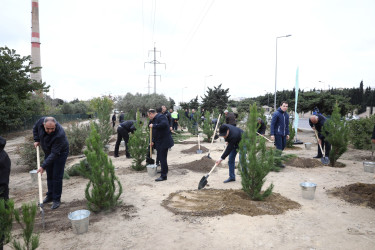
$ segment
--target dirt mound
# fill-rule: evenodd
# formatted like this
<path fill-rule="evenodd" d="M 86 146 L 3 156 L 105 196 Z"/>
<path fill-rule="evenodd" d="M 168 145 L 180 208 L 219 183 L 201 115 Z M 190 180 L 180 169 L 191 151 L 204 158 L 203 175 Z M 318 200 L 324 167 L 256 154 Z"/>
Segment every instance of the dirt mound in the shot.
<path fill-rule="evenodd" d="M 195 141 L 183 141 L 179 142 L 179 144 L 197 144 L 197 142 Z"/>
<path fill-rule="evenodd" d="M 212 159 L 207 158 L 209 157 L 203 156 L 200 160 L 196 160 L 192 162 L 176 165 L 171 166 L 175 169 L 187 169 L 193 171 L 193 172 L 208 173 L 212 168 L 215 164 L 215 161 Z M 221 166 L 221 164 L 217 165 L 220 166 Z"/>
<path fill-rule="evenodd" d="M 63 201 L 58 209 L 53 210 L 49 207 L 53 204 L 52 203 L 44 204 L 45 222 L 45 229 L 43 229 L 42 218 L 38 207 L 38 210 L 35 221 L 35 225 L 34 227 L 36 232 L 58 232 L 63 231 L 72 230 L 71 222 L 68 218 L 68 214 L 74 211 L 83 209 L 87 209 L 87 200 L 72 200 L 74 201 L 67 203 Z M 130 219 L 135 217 L 136 210 L 133 205 L 120 204 L 119 206 L 115 208 L 113 212 L 120 212 L 124 219 Z M 106 216 L 108 216 L 108 212 L 101 212 L 97 213 L 91 212 L 89 219 L 90 224 L 97 222 L 104 218 Z M 12 229 L 20 229 L 20 225 L 15 222 Z"/>
<path fill-rule="evenodd" d="M 252 201 L 244 191 L 240 190 L 231 190 L 204 189 L 202 190 L 180 191 L 170 194 L 168 198 L 163 201 L 162 205 L 173 213 L 182 215 L 203 216 L 221 216 L 235 213 L 252 216 L 265 215 L 274 215 L 281 214 L 290 209 L 296 209 L 300 208 L 300 204 L 282 196 L 280 194 L 274 193 L 263 201 Z"/>
<path fill-rule="evenodd" d="M 367 206 L 371 208 L 375 209 L 375 184 L 354 183 L 346 186 L 341 187 L 337 187 L 331 190 L 327 191 L 328 193 L 332 195 L 340 198 L 350 203 L 359 205 L 363 206 Z"/>
<path fill-rule="evenodd" d="M 197 145 L 193 146 L 193 147 L 189 149 L 183 150 L 180 152 L 187 154 L 197 154 L 197 150 L 199 149 L 198 145 Z M 203 152 L 204 153 L 208 152 L 209 150 L 205 147 L 201 145 L 200 148 Z"/>
<path fill-rule="evenodd" d="M 300 157 L 294 157 L 296 158 L 292 158 L 285 162 L 286 165 L 301 168 L 313 168 L 320 167 L 324 166 L 320 161 L 316 159 L 312 159 Z"/>

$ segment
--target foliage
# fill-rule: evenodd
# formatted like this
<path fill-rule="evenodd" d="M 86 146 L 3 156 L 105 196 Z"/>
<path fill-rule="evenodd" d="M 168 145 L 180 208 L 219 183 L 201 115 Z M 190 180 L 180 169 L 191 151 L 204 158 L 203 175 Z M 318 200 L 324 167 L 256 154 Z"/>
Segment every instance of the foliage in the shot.
<path fill-rule="evenodd" d="M 0 229 L 1 227 L 0 234 L 0 249 L 2 249 L 2 246 L 5 245 L 10 242 L 11 238 L 11 232 L 13 223 L 14 207 L 14 201 L 10 199 L 8 200 L 0 199 Z"/>
<path fill-rule="evenodd" d="M 137 93 L 134 95 L 128 92 L 125 96 L 121 96 L 117 98 L 116 107 L 118 110 L 122 110 L 126 113 L 133 112 L 133 114 L 135 110 L 139 110 L 141 113 L 145 113 L 151 108 L 155 108 L 160 107 L 164 104 L 167 108 L 171 105 L 170 103 L 164 95 L 156 94 L 142 95 L 144 94 Z M 133 117 L 131 120 L 135 119 Z"/>
<path fill-rule="evenodd" d="M 203 125 L 203 132 L 207 137 L 207 141 L 210 142 L 214 132 L 214 125 L 212 124 L 211 115 L 209 111 L 206 111 L 205 114 L 205 119 Z"/>
<path fill-rule="evenodd" d="M 293 121 L 289 122 L 289 138 L 286 143 L 286 147 L 289 148 L 293 148 L 294 146 L 295 128 L 294 130 L 293 126 L 293 122 L 291 122 Z"/>
<path fill-rule="evenodd" d="M 22 204 L 22 214 L 21 216 L 18 210 L 14 210 L 14 213 L 15 219 L 21 227 L 22 229 L 22 237 L 24 242 L 23 246 L 20 241 L 13 240 L 12 244 L 15 249 L 19 250 L 28 249 L 26 250 L 32 249 L 36 249 L 39 245 L 39 235 L 33 233 L 34 229 L 35 218 L 37 210 L 37 206 L 34 202 L 30 204 Z"/>
<path fill-rule="evenodd" d="M 221 87 L 222 83 L 216 87 L 212 88 L 208 87 L 206 93 L 202 99 L 202 108 L 203 108 L 207 111 L 208 111 L 212 112 L 216 107 L 221 113 L 225 110 L 228 105 L 230 95 L 228 95 L 229 89 L 222 89 Z"/>
<path fill-rule="evenodd" d="M 33 136 L 29 136 L 25 138 L 25 141 L 18 149 L 20 157 L 17 161 L 17 164 L 21 164 L 27 166 L 28 170 L 38 169 L 37 168 L 37 152 L 35 147 L 34 146 L 34 141 Z M 40 164 L 42 164 L 44 160 L 44 154 L 43 150 L 39 150 L 40 154 Z"/>
<path fill-rule="evenodd" d="M 175 131 L 175 133 L 172 133 L 172 138 L 175 144 L 178 144 L 187 139 L 191 138 L 193 136 L 189 134 L 182 134 L 182 132 L 180 131 Z"/>
<path fill-rule="evenodd" d="M 63 172 L 67 174 L 67 178 L 68 180 L 70 176 L 81 176 L 85 178 L 89 178 L 91 174 L 91 167 L 87 161 L 87 159 L 85 158 L 78 163 L 73 165 L 65 171 Z"/>
<path fill-rule="evenodd" d="M 375 122 L 375 115 L 373 115 L 368 118 L 362 118 L 358 120 L 352 120 L 348 122 L 348 127 L 349 131 L 348 136 L 350 143 L 357 149 L 371 149 L 372 145 L 371 144 L 371 137 L 373 130 Z"/>
<path fill-rule="evenodd" d="M 190 122 L 188 118 L 187 116 L 186 118 L 185 111 L 183 109 L 179 109 L 181 110 L 178 110 L 179 117 L 179 121 L 178 122 L 181 128 L 185 127 L 189 127 L 187 126 L 191 123 Z"/>
<path fill-rule="evenodd" d="M 88 202 L 88 208 L 92 211 L 98 211 L 110 209 L 118 205 L 119 203 L 118 199 L 122 193 L 122 186 L 119 180 L 115 175 L 113 163 L 103 151 L 103 145 L 100 136 L 96 130 L 95 126 L 91 126 L 91 131 L 89 137 L 86 141 L 87 148 L 85 152 L 89 166 L 91 167 L 91 174 L 89 177 L 89 181 L 86 187 L 85 196 Z M 116 187 L 115 183 L 116 181 L 118 190 L 116 195 Z"/>
<path fill-rule="evenodd" d="M 109 98 L 105 96 L 104 97 L 100 97 L 92 99 L 90 103 L 96 112 L 98 117 L 99 123 L 94 123 L 96 128 L 96 131 L 99 133 L 102 144 L 103 145 L 107 145 L 113 132 L 111 118 L 111 114 L 113 105 L 113 101 Z"/>
<path fill-rule="evenodd" d="M 240 143 L 239 145 L 240 159 L 241 166 L 239 168 L 242 179 L 242 189 L 249 195 L 252 200 L 262 200 L 270 195 L 271 195 L 274 185 L 272 184 L 262 193 L 262 187 L 265 182 L 265 178 L 270 171 L 274 163 L 273 155 L 272 151 L 267 154 L 267 150 L 264 137 L 259 139 L 259 146 L 256 142 L 257 121 L 258 113 L 256 104 L 250 106 L 250 111 L 249 118 Z"/>
<path fill-rule="evenodd" d="M 146 167 L 147 166 L 142 164 L 146 158 L 146 156 L 148 149 L 148 138 L 147 133 L 143 124 L 140 124 L 140 114 L 138 110 L 137 115 L 136 125 L 135 123 L 134 125 L 136 128 L 133 135 L 130 136 L 128 145 L 131 157 L 132 157 L 132 163 L 131 167 L 135 170 L 140 171 L 145 169 Z"/>
<path fill-rule="evenodd" d="M 348 134 L 349 130 L 347 125 L 345 121 L 341 119 L 340 110 L 339 106 L 336 104 L 330 119 L 325 122 L 322 133 L 325 137 L 325 138 L 332 146 L 329 156 L 331 166 L 335 166 L 335 164 L 341 155 L 347 151 L 348 141 Z"/>
<path fill-rule="evenodd" d="M 31 80 L 29 74 L 38 72 L 41 68 L 31 68 L 31 56 L 25 56 L 21 57 L 16 51 L 7 47 L 0 47 L 0 128 L 0 134 L 11 129 L 18 128 L 22 123 L 23 119 L 27 118 L 36 113 L 35 113 L 34 108 L 39 107 L 41 99 L 36 100 L 30 100 L 34 92 L 47 92 L 49 88 L 45 83 L 34 81 L 36 80 Z M 35 105 L 30 106 L 30 104 L 39 104 Z"/>
<path fill-rule="evenodd" d="M 82 154 L 83 147 L 85 146 L 85 140 L 87 139 L 89 132 L 90 126 L 86 124 L 81 124 L 81 126 L 78 122 L 72 123 L 74 124 L 69 125 L 67 129 L 65 130 L 67 138 L 69 142 L 69 154 L 72 155 L 77 155 Z"/>

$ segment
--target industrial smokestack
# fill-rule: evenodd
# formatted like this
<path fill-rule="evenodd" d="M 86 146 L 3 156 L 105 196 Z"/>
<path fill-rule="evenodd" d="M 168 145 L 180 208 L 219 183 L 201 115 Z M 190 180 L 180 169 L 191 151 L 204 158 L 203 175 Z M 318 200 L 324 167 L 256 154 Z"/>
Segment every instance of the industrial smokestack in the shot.
<path fill-rule="evenodd" d="M 40 45 L 39 21 L 39 9 L 38 0 L 32 0 L 32 26 L 31 47 L 31 53 L 32 67 L 41 67 Z M 31 73 L 30 77 L 31 77 L 32 80 L 42 81 L 41 69 L 39 72 L 35 73 Z"/>

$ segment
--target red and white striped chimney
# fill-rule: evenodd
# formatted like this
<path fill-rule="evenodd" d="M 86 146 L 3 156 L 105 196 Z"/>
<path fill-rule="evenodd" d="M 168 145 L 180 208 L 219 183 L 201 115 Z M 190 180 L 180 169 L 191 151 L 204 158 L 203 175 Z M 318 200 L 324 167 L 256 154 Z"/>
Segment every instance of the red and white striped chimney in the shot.
<path fill-rule="evenodd" d="M 31 47 L 31 53 L 32 67 L 41 67 L 40 45 L 39 21 L 39 11 L 38 0 L 32 0 L 32 26 Z M 39 72 L 35 73 L 31 73 L 30 77 L 34 80 L 40 81 L 42 80 L 41 69 Z"/>

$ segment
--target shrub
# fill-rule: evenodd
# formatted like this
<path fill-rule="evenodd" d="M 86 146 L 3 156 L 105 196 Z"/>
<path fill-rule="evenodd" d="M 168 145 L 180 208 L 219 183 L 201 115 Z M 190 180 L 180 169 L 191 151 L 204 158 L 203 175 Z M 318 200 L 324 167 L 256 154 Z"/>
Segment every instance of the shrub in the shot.
<path fill-rule="evenodd" d="M 111 115 L 113 105 L 113 101 L 107 97 L 103 97 L 99 98 L 96 98 L 92 100 L 91 99 L 91 104 L 94 108 L 97 113 L 98 118 L 99 122 L 98 123 L 94 123 L 96 128 L 96 130 L 99 134 L 102 142 L 103 147 L 108 144 L 108 143 L 113 132 L 112 126 Z"/>
<path fill-rule="evenodd" d="M 265 178 L 272 168 L 274 164 L 273 153 L 273 149 L 267 153 L 267 150 L 264 138 L 259 138 L 259 144 L 256 143 L 257 120 L 258 114 L 256 104 L 250 106 L 250 114 L 239 146 L 240 158 L 240 164 L 239 169 L 241 174 L 242 180 L 241 182 L 243 191 L 249 195 L 252 200 L 262 200 L 270 195 L 271 195 L 274 185 L 272 183 L 263 193 L 261 190 L 265 182 Z"/>
<path fill-rule="evenodd" d="M 371 137 L 375 122 L 375 115 L 370 116 L 372 117 L 366 118 L 362 118 L 358 120 L 352 120 L 348 122 L 349 132 L 348 137 L 351 144 L 357 149 L 371 149 Z"/>
<path fill-rule="evenodd" d="M 294 143 L 295 131 L 293 127 L 293 122 L 290 122 L 289 125 L 289 138 L 286 143 L 286 147 L 288 148 L 292 148 L 294 147 Z"/>
<path fill-rule="evenodd" d="M 210 142 L 214 132 L 214 128 L 215 129 L 213 125 L 210 116 L 211 118 L 211 115 L 209 111 L 207 111 L 206 110 L 205 115 L 206 120 L 205 118 L 203 125 L 203 132 L 207 137 L 207 141 Z"/>
<path fill-rule="evenodd" d="M 69 125 L 67 129 L 65 130 L 69 143 L 69 154 L 72 155 L 77 155 L 82 154 L 82 151 L 85 145 L 85 140 L 87 139 L 89 132 L 89 125 L 85 124 L 80 125 L 79 123 L 74 123 L 70 125 Z"/>
<path fill-rule="evenodd" d="M 88 207 L 90 210 L 95 212 L 108 209 L 113 208 L 119 204 L 118 200 L 122 192 L 122 186 L 114 171 L 114 167 L 111 160 L 108 157 L 103 150 L 103 145 L 100 136 L 96 130 L 95 126 L 91 126 L 91 130 L 89 138 L 86 141 L 87 148 L 85 151 L 88 163 L 91 168 L 91 172 L 88 183 L 85 190 L 85 196 L 88 202 Z M 116 188 L 118 188 L 117 195 L 116 192 Z M 117 183 L 117 187 L 116 187 L 115 183 Z"/>
<path fill-rule="evenodd" d="M 34 141 L 33 136 L 25 137 L 25 141 L 18 149 L 20 157 L 18 161 L 17 160 L 17 164 L 21 164 L 27 166 L 28 170 L 38 169 L 37 168 L 37 158 L 36 149 L 34 146 Z M 43 150 L 39 150 L 40 154 L 40 164 L 42 164 L 44 160 L 44 154 Z"/>
<path fill-rule="evenodd" d="M 81 159 L 80 163 L 75 164 L 65 171 L 64 173 L 67 173 L 68 176 L 81 176 L 88 179 L 91 173 L 91 168 L 86 158 L 82 160 Z"/>
<path fill-rule="evenodd" d="M 137 115 L 137 117 L 136 124 L 133 125 L 137 128 L 136 129 L 129 139 L 128 145 L 131 157 L 133 158 L 131 167 L 135 170 L 140 171 L 145 169 L 147 165 L 141 164 L 145 161 L 148 148 L 148 137 L 144 127 L 140 122 L 140 114 L 138 110 Z"/>
<path fill-rule="evenodd" d="M 0 234 L 0 249 L 3 249 L 2 246 L 5 245 L 10 242 L 11 237 L 11 233 L 13 221 L 14 209 L 14 204 L 13 200 L 9 199 L 9 200 L 0 199 L 0 229 L 1 227 Z"/>

